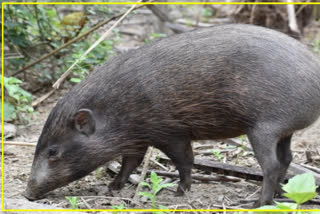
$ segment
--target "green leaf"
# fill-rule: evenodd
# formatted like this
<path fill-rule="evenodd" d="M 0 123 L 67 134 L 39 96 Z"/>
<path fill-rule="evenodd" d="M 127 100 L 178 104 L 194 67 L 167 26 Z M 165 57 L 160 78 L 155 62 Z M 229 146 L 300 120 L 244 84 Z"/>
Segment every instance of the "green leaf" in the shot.
<path fill-rule="evenodd" d="M 153 186 L 153 192 L 155 196 L 162 188 L 161 185 L 157 185 L 159 186 Z"/>
<path fill-rule="evenodd" d="M 163 188 L 172 187 L 176 186 L 176 184 L 170 183 L 164 183 L 166 184 L 161 184 L 162 189 Z"/>
<path fill-rule="evenodd" d="M 277 208 L 286 210 L 291 209 L 297 209 L 298 207 L 299 206 L 295 203 L 285 203 L 287 202 L 283 203 L 280 203 L 275 201 L 276 205 Z"/>
<path fill-rule="evenodd" d="M 282 186 L 282 188 L 285 192 L 290 193 L 294 193 L 311 192 L 315 192 L 317 188 L 317 187 L 315 184 L 315 180 L 312 174 L 313 173 L 303 173 L 305 174 L 297 175 L 289 180 L 287 184 Z"/>
<path fill-rule="evenodd" d="M 141 187 L 142 186 L 146 186 L 150 189 L 151 189 L 151 185 L 145 182 L 140 182 Z"/>
<path fill-rule="evenodd" d="M 139 195 L 148 197 L 148 198 L 152 200 L 154 197 L 154 195 L 148 192 L 139 192 Z"/>
<path fill-rule="evenodd" d="M 7 102 L 4 102 L 3 104 L 4 112 L 3 119 L 4 121 L 8 121 L 14 119 L 15 119 L 16 115 L 15 113 L 15 109 L 13 105 Z"/>
<path fill-rule="evenodd" d="M 267 205 L 260 207 L 255 210 L 275 210 L 273 211 L 260 211 L 255 213 L 268 214 L 284 214 L 284 212 L 281 212 L 279 208 L 275 206 L 270 205 Z"/>
<path fill-rule="evenodd" d="M 151 176 L 150 177 L 152 182 L 156 181 L 157 179 L 158 178 L 156 173 L 152 171 L 151 174 Z"/>
<path fill-rule="evenodd" d="M 7 81 L 8 84 L 18 84 L 22 83 L 22 81 L 14 77 L 6 78 L 5 76 L 5 79 L 9 79 Z"/>
<path fill-rule="evenodd" d="M 303 203 L 316 197 L 317 195 L 317 193 L 313 192 L 304 192 L 300 193 L 288 193 L 282 194 L 286 197 L 293 200 L 298 204 L 303 204 Z"/>
<path fill-rule="evenodd" d="M 157 176 L 158 175 L 154 172 L 151 172 L 151 174 L 150 178 L 153 185 L 153 186 L 157 186 L 163 179 Z"/>
<path fill-rule="evenodd" d="M 315 180 L 312 174 L 313 173 L 303 173 L 305 174 L 298 175 L 290 179 L 286 185 L 283 185 L 282 189 L 287 193 L 283 195 L 295 201 L 296 203 L 301 204 L 317 196 L 317 195 L 316 191 L 317 187 L 315 184 Z"/>
<path fill-rule="evenodd" d="M 70 81 L 76 83 L 82 82 L 81 81 L 81 79 L 79 78 L 71 78 Z"/>

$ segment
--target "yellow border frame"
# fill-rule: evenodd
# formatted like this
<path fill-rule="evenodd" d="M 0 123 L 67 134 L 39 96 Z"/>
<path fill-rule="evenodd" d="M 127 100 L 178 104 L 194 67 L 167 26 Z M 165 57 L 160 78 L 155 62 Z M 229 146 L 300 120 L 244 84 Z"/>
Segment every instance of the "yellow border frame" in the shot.
<path fill-rule="evenodd" d="M 242 4 L 251 5 L 253 4 L 258 5 L 283 5 L 290 4 L 299 5 L 303 4 L 314 5 L 320 5 L 320 2 L 289 2 L 291 3 L 283 2 L 2 2 L 2 42 L 2 49 L 1 53 L 2 65 L 1 93 L 2 98 L 1 109 L 1 115 L 5 114 L 4 113 L 3 102 L 4 104 L 4 62 L 4 5 L 33 5 L 38 4 L 42 5 L 44 4 L 59 5 L 64 4 L 69 5 L 75 4 L 79 5 L 80 4 L 84 5 L 99 4 L 107 5 L 108 4 L 118 5 L 135 4 L 156 4 L 167 5 L 171 4 L 180 5 L 189 4 L 187 5 L 212 4 L 225 4 L 238 5 Z M 170 209 L 166 210 L 148 209 L 128 209 L 124 210 L 106 209 L 4 209 L 4 167 L 4 135 L 3 124 L 4 126 L 3 115 L 1 121 L 2 132 L 1 136 L 2 140 L 2 147 L 1 164 L 2 172 L 1 179 L 2 183 L 1 202 L 1 210 L 5 212 L 21 212 L 36 211 L 43 212 L 41 211 L 64 212 L 95 212 L 99 211 L 130 212 L 154 212 L 158 211 L 171 212 L 189 212 L 193 211 L 202 212 L 234 212 L 239 211 L 246 212 L 250 211 L 259 212 L 273 211 L 274 212 L 278 211 L 283 212 L 303 211 L 304 212 L 320 212 L 320 209 L 306 210 L 268 210 L 236 209 L 232 210 L 216 209 L 189 209 L 191 210 L 183 209 L 175 209 L 177 210 Z"/>

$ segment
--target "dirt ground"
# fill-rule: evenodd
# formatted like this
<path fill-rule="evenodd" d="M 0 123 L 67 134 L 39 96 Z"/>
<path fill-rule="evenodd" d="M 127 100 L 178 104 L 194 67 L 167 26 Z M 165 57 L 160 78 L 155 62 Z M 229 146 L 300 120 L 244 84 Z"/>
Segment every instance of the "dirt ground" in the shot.
<path fill-rule="evenodd" d="M 163 205 L 171 209 L 219 209 L 223 207 L 232 208 L 250 207 L 253 204 L 249 201 L 257 198 L 260 190 L 261 182 L 242 179 L 238 182 L 208 182 L 206 183 L 195 180 L 193 182 L 191 191 L 182 197 L 174 197 L 174 188 L 161 191 L 157 197 L 157 204 Z M 89 175 L 64 187 L 57 189 L 50 193 L 44 199 L 34 202 L 37 203 L 51 205 L 61 208 L 70 208 L 70 204 L 64 196 L 75 196 L 79 198 L 78 208 L 83 209 L 112 209 L 116 205 L 123 205 L 127 208 L 151 208 L 151 202 L 142 197 L 140 205 L 129 204 L 135 193 L 137 186 L 129 183 L 119 192 L 109 192 L 107 186 L 112 180 L 115 174 L 109 171 L 103 169 L 94 171 Z M 35 147 L 21 146 L 14 146 L 4 145 L 4 152 L 4 198 L 11 199 L 21 199 L 25 200 L 21 194 L 26 187 L 27 181 L 30 171 L 34 153 Z M 192 145 L 195 147 L 196 158 L 204 158 L 218 161 L 218 157 L 205 151 L 217 150 L 222 151 L 220 161 L 241 166 L 258 167 L 257 163 L 251 151 L 244 151 L 238 147 L 231 147 L 226 144 L 211 141 L 212 142 L 196 142 Z M 315 167 L 320 168 L 320 160 L 315 160 L 311 161 L 307 156 L 315 157 L 320 154 L 320 119 L 314 125 L 295 134 L 292 147 L 295 163 L 306 163 Z M 18 126 L 18 136 L 11 141 L 36 143 L 46 119 L 51 110 L 59 98 L 63 96 L 68 90 L 70 86 L 64 86 L 64 88 L 42 103 L 37 109 L 30 124 L 26 126 Z M 142 44 L 141 39 L 137 38 L 132 43 L 132 38 L 142 36 L 137 33 L 137 29 L 134 26 L 135 32 L 131 31 L 126 28 L 126 35 L 123 35 L 123 42 L 118 45 L 118 49 L 122 51 L 129 48 L 136 47 Z M 164 170 L 153 162 L 151 162 L 149 169 Z M 311 209 L 320 209 L 320 205 L 306 205 L 302 208 Z M 175 167 L 166 163 L 161 163 L 170 171 L 174 171 Z M 209 174 L 199 170 L 194 169 L 193 174 Z M 154 151 L 153 157 L 158 156 L 159 151 Z M 143 28 L 139 32 L 150 32 Z M 177 183 L 178 179 L 172 179 L 171 182 Z M 244 143 L 248 145 L 248 141 L 244 140 Z M 132 23 L 138 20 L 131 19 Z M 202 145 L 210 145 L 206 147 L 202 147 Z M 17 207 L 18 210 L 24 207 Z"/>

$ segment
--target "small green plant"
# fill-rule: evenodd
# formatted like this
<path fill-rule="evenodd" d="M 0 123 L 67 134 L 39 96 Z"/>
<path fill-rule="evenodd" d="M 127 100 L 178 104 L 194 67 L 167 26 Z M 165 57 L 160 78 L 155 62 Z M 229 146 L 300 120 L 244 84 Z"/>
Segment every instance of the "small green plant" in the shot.
<path fill-rule="evenodd" d="M 311 173 L 303 173 L 305 174 L 297 175 L 289 180 L 287 184 L 283 185 L 282 184 L 282 189 L 285 191 L 284 196 L 288 198 L 293 200 L 295 203 L 282 203 L 276 202 L 275 201 L 276 205 L 272 205 L 264 206 L 257 209 L 267 209 L 279 211 L 279 213 L 287 213 L 285 212 L 281 212 L 281 210 L 296 209 L 300 209 L 300 206 L 307 201 L 312 199 L 317 196 L 316 190 L 317 188 L 314 177 Z"/>
<path fill-rule="evenodd" d="M 219 150 L 212 150 L 212 154 L 215 156 L 217 160 L 221 160 L 225 157 L 221 154 L 221 151 Z"/>
<path fill-rule="evenodd" d="M 14 77 L 3 77 L 3 81 L 6 94 L 6 99 L 4 102 L 4 113 L 3 117 L 4 121 L 20 120 L 21 122 L 27 120 L 28 122 L 30 114 L 29 116 L 29 114 L 33 112 L 34 110 L 32 106 L 31 105 L 32 99 L 32 95 L 28 92 L 23 89 L 19 86 L 22 82 L 22 81 Z"/>
<path fill-rule="evenodd" d="M 150 184 L 146 182 L 141 182 L 140 185 L 148 187 L 151 191 L 152 192 L 139 192 L 139 195 L 144 196 L 145 196 L 151 200 L 152 208 L 153 209 L 166 209 L 166 207 L 159 205 L 156 204 L 156 196 L 158 192 L 164 188 L 168 187 L 172 187 L 176 185 L 172 183 L 168 183 L 162 184 L 163 179 L 157 176 L 158 175 L 154 172 L 151 172 L 150 181 L 151 179 L 151 184 Z M 161 212 L 156 212 L 159 213 Z"/>
<path fill-rule="evenodd" d="M 78 207 L 79 203 L 79 198 L 75 196 L 76 197 L 72 197 L 66 196 L 65 198 L 67 199 L 70 204 L 72 210 L 73 209 L 79 209 L 79 205 Z"/>
<path fill-rule="evenodd" d="M 119 210 L 124 210 L 125 209 L 125 205 L 123 204 L 119 204 L 121 205 L 114 205 L 113 204 L 112 209 Z M 121 212 L 114 212 L 114 214 L 118 214 Z"/>

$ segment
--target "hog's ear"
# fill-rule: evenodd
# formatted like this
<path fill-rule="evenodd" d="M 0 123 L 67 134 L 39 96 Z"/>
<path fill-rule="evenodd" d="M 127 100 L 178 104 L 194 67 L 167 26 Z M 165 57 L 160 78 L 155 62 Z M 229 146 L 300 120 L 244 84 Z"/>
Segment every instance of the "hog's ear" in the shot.
<path fill-rule="evenodd" d="M 92 111 L 88 109 L 81 109 L 77 111 L 74 116 L 74 124 L 76 129 L 80 132 L 87 135 L 88 136 L 94 133 L 95 131 L 95 120 Z"/>

